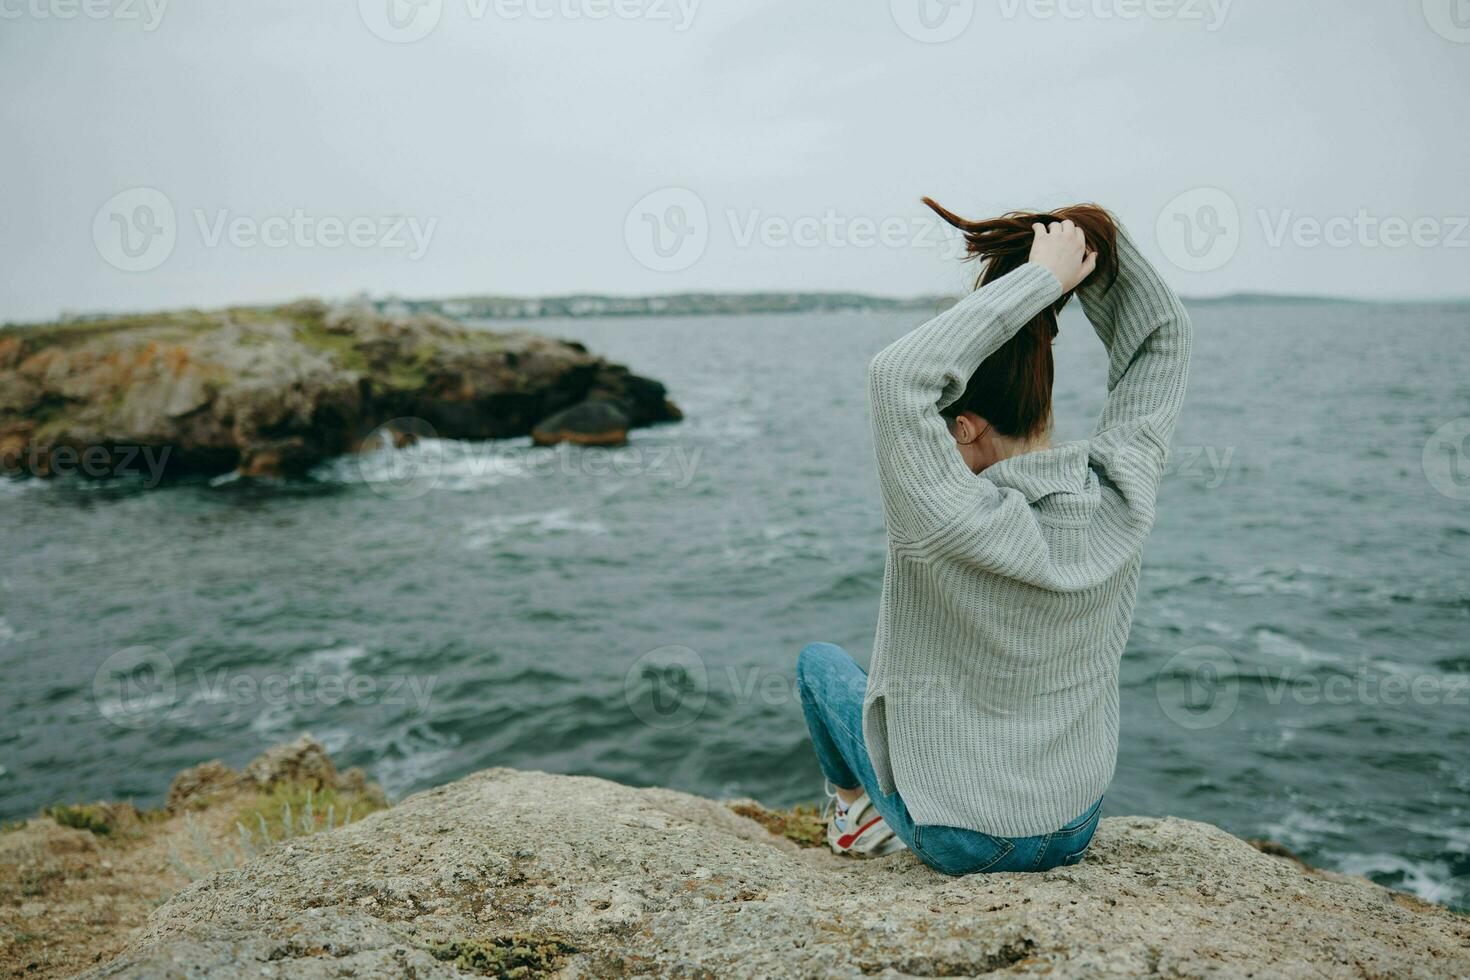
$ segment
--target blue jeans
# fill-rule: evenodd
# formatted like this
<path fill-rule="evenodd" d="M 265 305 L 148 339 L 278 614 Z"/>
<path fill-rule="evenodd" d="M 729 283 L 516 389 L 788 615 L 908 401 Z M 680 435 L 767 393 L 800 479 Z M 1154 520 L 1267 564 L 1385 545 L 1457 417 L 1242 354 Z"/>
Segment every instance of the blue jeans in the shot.
<path fill-rule="evenodd" d="M 797 665 L 797 678 L 806 720 L 822 772 L 833 785 L 847 790 L 862 785 L 873 805 L 896 835 L 927 865 L 950 876 L 987 872 L 1043 871 L 1080 862 L 1093 835 L 1100 817 L 1101 798 L 1079 817 L 1052 833 L 1033 837 L 1003 838 L 964 828 L 915 824 L 898 792 L 883 795 L 863 740 L 862 715 L 867 676 L 846 651 L 832 644 L 815 643 L 801 650 Z"/>

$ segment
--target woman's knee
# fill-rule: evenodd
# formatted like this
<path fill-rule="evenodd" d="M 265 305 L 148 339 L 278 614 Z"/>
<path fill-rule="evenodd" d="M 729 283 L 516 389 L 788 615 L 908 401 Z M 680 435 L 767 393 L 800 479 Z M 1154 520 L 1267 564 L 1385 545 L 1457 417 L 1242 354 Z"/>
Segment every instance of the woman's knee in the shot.
<path fill-rule="evenodd" d="M 802 649 L 798 656 L 796 671 L 798 683 L 805 686 L 809 680 L 824 672 L 830 672 L 833 668 L 841 666 L 844 661 L 851 662 L 851 657 L 842 648 L 830 643 L 818 642 L 809 644 Z"/>

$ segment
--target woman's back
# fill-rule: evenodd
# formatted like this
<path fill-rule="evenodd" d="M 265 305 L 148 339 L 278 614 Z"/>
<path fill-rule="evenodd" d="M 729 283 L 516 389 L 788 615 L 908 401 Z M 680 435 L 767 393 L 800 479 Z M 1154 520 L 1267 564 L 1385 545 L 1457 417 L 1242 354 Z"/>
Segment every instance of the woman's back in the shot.
<path fill-rule="evenodd" d="M 1117 747 L 1118 667 L 1131 622 L 1142 544 L 1153 524 L 1155 497 L 1187 376 L 1191 329 L 1181 304 L 1120 230 L 1117 282 L 1088 284 L 1079 291 L 1086 313 L 1109 350 L 1109 400 L 1092 438 L 1001 460 L 977 475 L 965 468 L 939 410 L 959 393 L 971 371 L 1023 324 L 1061 299 L 1061 285 L 1047 269 L 1029 263 L 994 281 L 877 355 L 869 372 L 874 437 L 890 547 L 864 714 L 865 741 L 884 793 L 899 788 L 916 821 L 1010 837 L 1046 834 L 1094 803 L 1111 779 Z"/>

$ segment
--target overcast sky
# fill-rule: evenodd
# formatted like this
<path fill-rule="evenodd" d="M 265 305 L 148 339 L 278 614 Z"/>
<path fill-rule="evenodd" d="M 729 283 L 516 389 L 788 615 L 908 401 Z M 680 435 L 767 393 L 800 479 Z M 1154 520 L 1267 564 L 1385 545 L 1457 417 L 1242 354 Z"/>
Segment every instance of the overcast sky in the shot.
<path fill-rule="evenodd" d="M 965 278 L 918 202 L 925 193 L 970 216 L 1093 199 L 1115 210 L 1186 295 L 1250 290 L 1383 297 L 1470 295 L 1470 116 L 1470 0 L 867 0 L 366 0 L 169 3 L 165 0 L 0 0 L 0 131 L 4 131 L 0 320 L 46 319 L 65 311 L 206 306 L 367 292 L 411 296 L 715 290 L 855 290 L 898 295 L 956 291 Z"/>

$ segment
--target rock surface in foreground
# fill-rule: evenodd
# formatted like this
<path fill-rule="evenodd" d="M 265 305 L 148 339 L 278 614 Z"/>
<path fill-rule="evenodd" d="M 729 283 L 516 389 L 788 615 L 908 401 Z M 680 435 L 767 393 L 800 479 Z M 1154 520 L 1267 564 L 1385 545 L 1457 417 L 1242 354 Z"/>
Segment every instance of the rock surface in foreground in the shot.
<path fill-rule="evenodd" d="M 284 843 L 244 867 L 193 883 L 157 911 L 123 955 L 93 976 L 457 977 L 524 967 L 524 976 L 890 976 L 913 975 L 1443 977 L 1470 975 L 1470 920 L 1357 878 L 1307 870 L 1206 825 L 1174 819 L 1105 819 L 1084 863 L 1043 874 L 944 878 L 904 853 L 864 864 L 797 847 L 718 803 L 664 789 L 638 790 L 596 779 L 492 769 L 422 794 L 346 828 Z"/>
<path fill-rule="evenodd" d="M 476 330 L 432 314 L 389 317 L 361 307 L 331 307 L 309 300 L 280 308 L 158 314 L 0 331 L 0 470 L 43 476 L 65 471 L 90 476 L 149 471 L 274 475 L 299 473 L 329 457 L 355 449 L 378 427 L 397 419 L 411 420 L 405 439 L 429 432 L 445 438 L 485 439 L 529 435 L 538 422 L 581 403 L 616 406 L 628 429 L 679 418 L 662 385 L 588 353 L 583 346 L 529 333 Z"/>

